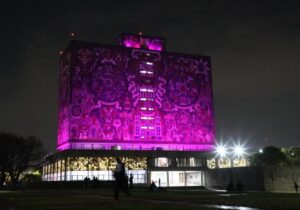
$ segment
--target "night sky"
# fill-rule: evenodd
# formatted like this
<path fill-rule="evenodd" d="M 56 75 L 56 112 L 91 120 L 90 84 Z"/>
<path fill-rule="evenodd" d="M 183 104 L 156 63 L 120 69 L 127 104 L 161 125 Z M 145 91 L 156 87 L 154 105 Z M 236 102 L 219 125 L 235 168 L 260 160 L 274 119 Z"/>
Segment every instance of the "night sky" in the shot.
<path fill-rule="evenodd" d="M 83 1 L 79 4 L 72 1 L 39 1 L 16 1 L 1 3 L 0 21 L 1 25 L 0 76 L 0 131 L 14 132 L 23 135 L 35 135 L 44 141 L 47 151 L 55 151 L 57 126 L 58 70 L 59 51 L 67 46 L 70 40 L 69 33 L 74 32 L 78 40 L 111 44 L 116 44 L 116 37 L 123 32 L 135 33 L 140 31 L 146 34 L 166 37 L 168 51 L 181 52 L 211 56 L 212 60 L 214 100 L 217 140 L 229 141 L 236 140 L 246 141 L 248 146 L 259 147 L 267 145 L 284 146 L 298 146 L 300 138 L 300 1 L 249 1 L 218 1 L 214 0 L 202 1 L 109 1 Z"/>

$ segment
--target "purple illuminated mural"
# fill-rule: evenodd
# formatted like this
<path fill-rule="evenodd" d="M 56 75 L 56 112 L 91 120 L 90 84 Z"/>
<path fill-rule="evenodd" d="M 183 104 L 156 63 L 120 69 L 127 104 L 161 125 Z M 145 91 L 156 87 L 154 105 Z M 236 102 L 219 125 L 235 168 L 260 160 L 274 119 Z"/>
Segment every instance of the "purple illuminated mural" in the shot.
<path fill-rule="evenodd" d="M 122 46 L 112 46 L 73 41 L 62 56 L 60 63 L 59 103 L 58 150 L 73 149 L 104 149 L 119 148 L 127 150 L 161 150 L 205 151 L 211 150 L 214 144 L 214 122 L 212 98 L 210 57 L 164 52 L 164 42 L 157 38 L 147 37 L 147 49 L 138 47 L 138 44 L 127 40 L 127 34 L 122 40 Z"/>

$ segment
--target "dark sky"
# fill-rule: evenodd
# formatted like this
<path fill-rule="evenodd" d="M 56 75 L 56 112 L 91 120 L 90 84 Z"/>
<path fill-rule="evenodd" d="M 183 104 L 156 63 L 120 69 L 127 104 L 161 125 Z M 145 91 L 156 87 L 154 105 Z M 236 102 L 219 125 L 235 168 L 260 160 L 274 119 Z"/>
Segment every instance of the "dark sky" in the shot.
<path fill-rule="evenodd" d="M 113 44 L 118 34 L 124 32 L 141 32 L 145 34 L 161 36 L 167 38 L 167 49 L 171 51 L 207 55 L 212 57 L 214 97 L 217 139 L 246 141 L 249 146 L 263 146 L 270 144 L 277 146 L 299 146 L 300 135 L 300 1 L 270 1 L 266 0 L 232 1 L 228 0 L 188 1 L 162 1 L 80 1 L 43 1 L 7 1 L 1 4 L 0 21 L 1 25 L 0 76 L 0 130 L 14 132 L 24 135 L 35 135 L 43 140 L 48 151 L 55 151 L 56 141 L 59 50 L 68 46 L 70 31 L 76 33 L 76 39 L 86 41 Z"/>

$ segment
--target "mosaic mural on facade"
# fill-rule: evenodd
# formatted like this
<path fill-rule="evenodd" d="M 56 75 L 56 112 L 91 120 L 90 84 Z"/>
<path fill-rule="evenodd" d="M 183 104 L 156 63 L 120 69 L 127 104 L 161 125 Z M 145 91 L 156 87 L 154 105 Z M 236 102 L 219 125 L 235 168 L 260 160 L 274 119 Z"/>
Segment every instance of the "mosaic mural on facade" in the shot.
<path fill-rule="evenodd" d="M 72 140 L 83 142 L 106 142 L 121 143 L 127 142 L 133 144 L 147 143 L 178 144 L 193 144 L 214 145 L 214 122 L 212 98 L 210 61 L 209 57 L 191 56 L 179 54 L 120 47 L 98 47 L 79 45 L 71 46 L 71 49 L 66 51 L 60 61 L 59 114 L 58 146 Z"/>

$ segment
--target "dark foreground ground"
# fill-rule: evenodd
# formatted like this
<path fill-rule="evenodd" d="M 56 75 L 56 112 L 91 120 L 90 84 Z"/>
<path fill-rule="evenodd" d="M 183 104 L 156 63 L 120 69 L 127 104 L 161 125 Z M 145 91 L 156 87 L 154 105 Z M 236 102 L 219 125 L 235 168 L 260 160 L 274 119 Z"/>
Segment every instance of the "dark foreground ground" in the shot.
<path fill-rule="evenodd" d="M 266 209 L 274 209 L 291 210 L 300 209 L 300 194 L 290 193 L 265 193 L 261 192 L 241 193 L 231 193 L 217 192 L 205 190 L 168 190 L 152 192 L 145 189 L 134 189 L 130 198 L 121 193 L 119 201 L 114 201 L 112 197 L 113 193 L 113 189 L 95 189 L 79 190 L 39 190 L 17 191 L 0 191 L 0 210 L 96 210 L 100 209 L 107 210 L 113 209 L 132 210 L 150 210 L 154 209 L 169 210 L 181 209 L 188 210 L 201 209 L 205 210 L 220 209 L 234 209 L 243 210 Z M 240 208 L 243 207 L 252 207 L 250 208 Z"/>

